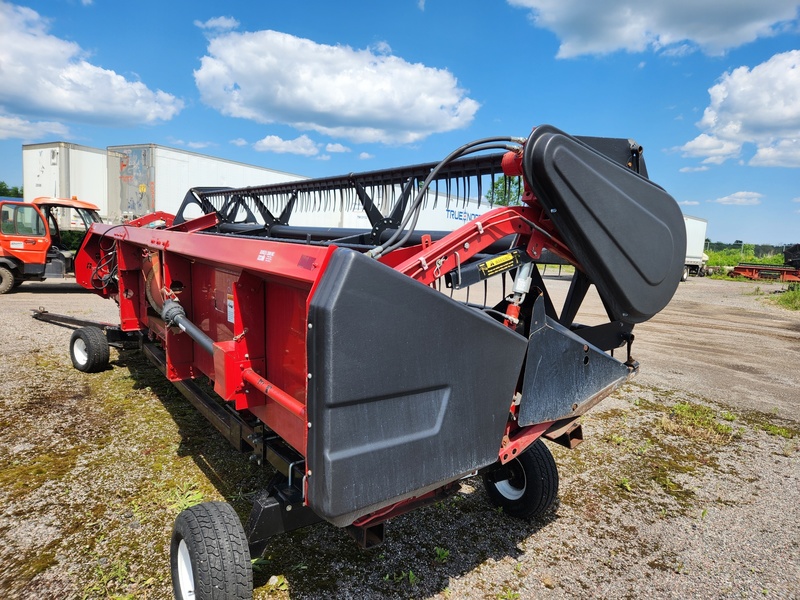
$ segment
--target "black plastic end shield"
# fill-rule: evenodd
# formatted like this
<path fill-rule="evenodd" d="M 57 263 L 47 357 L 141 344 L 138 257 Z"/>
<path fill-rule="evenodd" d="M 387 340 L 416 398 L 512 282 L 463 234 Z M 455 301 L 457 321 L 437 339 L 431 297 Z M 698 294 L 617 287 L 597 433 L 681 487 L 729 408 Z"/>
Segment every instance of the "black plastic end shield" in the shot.
<path fill-rule="evenodd" d="M 526 144 L 523 163 L 526 178 L 544 207 L 549 210 L 552 221 L 612 313 L 614 319 L 629 323 L 638 323 L 649 319 L 667 305 L 678 286 L 684 266 L 686 237 L 682 214 L 675 200 L 660 187 L 576 139 L 550 126 L 536 127 Z"/>
<path fill-rule="evenodd" d="M 338 526 L 347 526 L 359 517 L 403 499 L 419 495 L 496 461 L 510 406 L 526 350 L 526 340 L 480 312 L 457 303 L 446 296 L 356 252 L 340 248 L 333 253 L 309 306 L 308 359 L 310 378 L 308 392 L 309 437 L 307 451 L 309 505 L 319 515 Z"/>
<path fill-rule="evenodd" d="M 585 404 L 590 403 L 599 395 L 607 394 L 628 379 L 630 372 L 627 366 L 545 315 L 544 302 L 540 297 L 535 303 L 525 368 L 522 395 L 519 411 L 518 424 L 523 427 L 539 423 L 553 421 L 581 414 Z"/>

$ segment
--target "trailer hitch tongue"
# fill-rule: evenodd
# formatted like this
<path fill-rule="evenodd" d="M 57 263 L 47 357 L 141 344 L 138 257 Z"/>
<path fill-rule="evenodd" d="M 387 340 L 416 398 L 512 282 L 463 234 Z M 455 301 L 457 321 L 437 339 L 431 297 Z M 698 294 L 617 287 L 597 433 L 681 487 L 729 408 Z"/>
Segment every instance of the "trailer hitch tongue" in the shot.
<path fill-rule="evenodd" d="M 189 320 L 186 315 L 183 307 L 177 300 L 167 299 L 164 304 L 160 315 L 168 327 L 177 326 L 199 345 L 203 350 L 212 355 L 214 351 L 214 341 Z"/>

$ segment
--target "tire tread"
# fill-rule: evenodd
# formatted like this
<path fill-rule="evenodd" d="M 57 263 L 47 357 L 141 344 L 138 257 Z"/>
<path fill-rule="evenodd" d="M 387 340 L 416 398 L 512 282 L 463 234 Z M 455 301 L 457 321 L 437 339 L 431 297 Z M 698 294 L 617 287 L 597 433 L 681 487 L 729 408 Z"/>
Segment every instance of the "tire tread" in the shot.
<path fill-rule="evenodd" d="M 185 509 L 176 520 L 173 536 L 173 553 L 181 538 L 185 540 L 194 558 L 193 566 L 195 574 L 196 596 L 198 600 L 230 600 L 252 598 L 252 573 L 249 549 L 239 518 L 231 506 L 224 502 L 207 502 Z"/>
<path fill-rule="evenodd" d="M 15 281 L 13 273 L 8 269 L 6 267 L 0 266 L 0 294 L 4 294 L 10 291 L 14 286 Z"/>
<path fill-rule="evenodd" d="M 78 328 L 73 332 L 70 342 L 70 353 L 74 367 L 82 372 L 91 373 L 102 371 L 108 367 L 110 356 L 110 352 L 108 342 L 106 336 L 100 328 L 92 326 Z M 84 341 L 87 352 L 87 358 L 86 363 L 82 365 L 75 359 L 72 348 L 75 340 L 80 338 Z"/>
<path fill-rule="evenodd" d="M 522 497 L 517 500 L 511 500 L 502 495 L 495 485 L 484 477 L 484 483 L 489 499 L 494 505 L 502 508 L 504 512 L 516 518 L 527 519 L 541 516 L 551 508 L 556 499 L 558 492 L 558 472 L 556 463 L 549 449 L 542 440 L 538 439 L 524 452 L 515 458 L 522 467 L 526 475 L 526 489 Z"/>

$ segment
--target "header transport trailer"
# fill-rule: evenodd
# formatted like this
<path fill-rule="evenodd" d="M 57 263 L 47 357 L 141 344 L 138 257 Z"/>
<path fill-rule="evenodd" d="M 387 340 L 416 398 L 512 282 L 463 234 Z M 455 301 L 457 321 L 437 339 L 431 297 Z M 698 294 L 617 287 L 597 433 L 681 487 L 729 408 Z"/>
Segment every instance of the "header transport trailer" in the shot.
<path fill-rule="evenodd" d="M 119 303 L 120 327 L 105 329 L 109 337 L 132 336 L 169 379 L 237 447 L 278 472 L 269 487 L 258 494 L 244 528 L 228 503 L 203 503 L 178 515 L 171 540 L 172 585 L 178 598 L 246 598 L 253 592 L 249 557 L 262 554 L 271 536 L 321 520 L 346 529 L 365 547 L 382 542 L 386 520 L 457 492 L 460 479 L 481 474 L 490 501 L 514 517 L 531 518 L 551 508 L 559 486 L 556 465 L 542 438 L 573 446 L 582 439 L 578 418 L 638 371 L 631 352 L 634 326 L 656 315 L 672 298 L 684 269 L 686 239 L 681 212 L 670 194 L 648 180 L 641 147 L 626 139 L 573 137 L 544 124 L 526 138 L 496 137 L 468 143 L 438 163 L 240 189 L 192 189 L 165 228 L 94 224 L 77 257 L 79 283 Z M 498 206 L 451 232 L 420 232 L 414 227 L 422 206 L 444 192 L 451 200 L 481 197 L 499 175 L 525 182 L 521 206 Z M 292 208 L 300 203 L 360 202 L 371 223 L 371 230 L 291 226 Z M 74 331 L 70 352 L 75 366 L 85 372 L 106 367 L 108 338 L 92 327 Z M 557 307 L 536 264 L 548 256 L 574 264 L 574 274 L 563 306 Z M 602 300 L 608 319 L 591 326 L 576 323 L 579 307 L 593 284 Z M 394 196 L 395 207 L 387 217 L 376 208 L 376 197 Z M 191 381 L 201 376 L 213 381 L 213 396 Z"/>

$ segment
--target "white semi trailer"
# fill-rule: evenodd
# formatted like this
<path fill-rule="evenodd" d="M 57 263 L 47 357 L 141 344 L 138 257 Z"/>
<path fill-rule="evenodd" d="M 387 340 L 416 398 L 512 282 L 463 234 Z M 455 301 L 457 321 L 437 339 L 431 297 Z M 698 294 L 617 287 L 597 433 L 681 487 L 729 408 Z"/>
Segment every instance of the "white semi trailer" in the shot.
<path fill-rule="evenodd" d="M 38 197 L 75 198 L 97 205 L 100 216 L 105 218 L 109 215 L 108 197 L 118 193 L 118 162 L 113 164 L 105 150 L 61 141 L 48 143 L 22 145 L 24 201 L 31 202 Z"/>
<path fill-rule="evenodd" d="M 109 156 L 116 155 L 121 157 L 117 176 L 119 181 L 119 196 L 109 201 L 109 218 L 115 222 L 123 221 L 155 211 L 174 213 L 180 205 L 189 187 L 217 186 L 222 187 L 243 187 L 305 179 L 301 176 L 262 167 L 153 144 L 112 146 L 108 148 Z"/>
<path fill-rule="evenodd" d="M 706 263 L 709 257 L 704 253 L 707 227 L 707 220 L 689 215 L 684 215 L 684 221 L 686 228 L 686 236 L 687 240 L 685 266 L 682 277 L 682 281 L 686 281 L 689 275 L 705 276 Z"/>
<path fill-rule="evenodd" d="M 40 196 L 76 198 L 98 205 L 100 217 L 106 222 L 119 223 L 156 211 L 173 213 L 178 209 L 190 187 L 226 187 L 239 188 L 303 180 L 304 176 L 154 144 L 116 145 L 104 149 L 87 147 L 65 142 L 23 145 L 24 187 L 26 202 Z M 424 204 L 417 225 L 420 230 L 443 231 L 453 230 L 493 207 L 484 198 L 450 198 L 445 192 L 437 192 Z M 323 205 L 296 205 L 289 223 L 300 226 L 360 228 L 372 229 L 360 205 L 331 202 Z M 384 214 L 389 214 L 400 190 L 387 190 L 373 199 Z"/>

